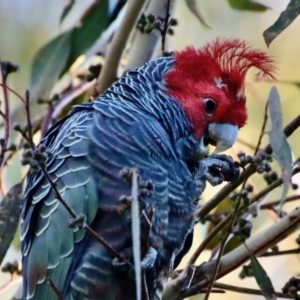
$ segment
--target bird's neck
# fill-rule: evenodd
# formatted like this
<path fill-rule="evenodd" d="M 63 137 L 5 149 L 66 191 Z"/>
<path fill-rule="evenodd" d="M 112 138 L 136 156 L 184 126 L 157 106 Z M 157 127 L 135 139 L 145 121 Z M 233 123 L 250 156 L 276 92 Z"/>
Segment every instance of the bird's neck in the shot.
<path fill-rule="evenodd" d="M 169 93 L 163 76 L 171 69 L 174 62 L 173 57 L 161 57 L 148 63 L 141 67 L 129 72 L 125 76 L 121 78 L 105 92 L 103 96 L 109 101 L 125 101 L 130 105 L 135 106 L 159 120 L 162 123 L 166 130 L 175 142 L 187 136 L 190 136 L 193 130 L 191 123 L 188 120 L 182 107 Z"/>

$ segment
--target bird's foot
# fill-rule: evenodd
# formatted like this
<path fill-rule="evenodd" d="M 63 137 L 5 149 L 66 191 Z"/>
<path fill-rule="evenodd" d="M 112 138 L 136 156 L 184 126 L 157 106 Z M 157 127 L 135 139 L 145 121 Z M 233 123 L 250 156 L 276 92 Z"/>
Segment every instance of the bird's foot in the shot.
<path fill-rule="evenodd" d="M 239 168 L 239 164 L 233 160 L 230 156 L 217 154 L 214 154 L 201 161 L 201 164 L 207 169 L 204 173 L 207 181 L 213 186 L 219 185 L 224 181 L 233 182 L 238 179 L 240 173 Z"/>
<path fill-rule="evenodd" d="M 131 271 L 131 264 L 128 264 L 128 262 L 133 260 L 133 255 L 132 248 L 130 247 L 120 252 L 120 254 L 123 259 L 121 262 L 119 258 L 115 258 L 113 259 L 112 264 L 118 271 L 122 272 L 126 272 Z M 146 254 L 142 260 L 140 266 L 141 264 L 141 270 L 146 270 L 152 268 L 156 260 L 157 255 L 157 251 L 153 247 L 149 247 Z"/>

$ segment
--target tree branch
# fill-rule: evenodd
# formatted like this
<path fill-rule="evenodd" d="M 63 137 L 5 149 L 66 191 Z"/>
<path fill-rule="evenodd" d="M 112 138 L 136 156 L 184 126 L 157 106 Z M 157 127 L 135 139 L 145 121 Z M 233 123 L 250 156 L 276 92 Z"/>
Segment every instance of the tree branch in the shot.
<path fill-rule="evenodd" d="M 117 76 L 117 71 L 122 54 L 129 36 L 136 23 L 136 21 L 140 14 L 146 0 L 129 0 L 127 4 L 126 12 L 118 30 L 115 33 L 107 54 L 103 67 L 99 75 L 95 88 L 95 96 L 97 96 L 105 91 L 114 81 Z"/>
<path fill-rule="evenodd" d="M 214 285 L 215 288 L 219 288 L 222 289 L 239 293 L 254 295 L 263 295 L 262 291 L 257 289 L 253 289 L 235 286 L 222 283 L 215 282 Z M 296 297 L 294 295 L 281 293 L 282 292 L 276 292 L 274 293 L 278 298 L 293 299 Z"/>
<path fill-rule="evenodd" d="M 217 279 L 226 275 L 247 261 L 249 258 L 250 253 L 254 255 L 259 255 L 267 250 L 270 246 L 272 244 L 296 229 L 300 223 L 300 207 L 298 207 L 272 226 L 246 242 L 247 248 L 243 245 L 242 245 L 229 253 L 223 256 L 220 263 L 220 268 L 217 277 Z M 198 293 L 200 287 L 202 287 L 208 281 L 203 278 L 211 276 L 212 266 L 215 266 L 215 261 L 213 260 L 198 266 L 193 282 L 196 284 L 178 295 L 178 289 L 174 289 L 176 282 L 170 281 L 167 285 L 166 291 L 168 292 L 168 295 L 172 295 L 174 299 L 182 299 Z M 168 287 L 170 287 L 176 292 L 172 294 Z M 181 298 L 175 298 L 176 294 Z M 248 248 L 250 250 L 249 254 Z"/>
<path fill-rule="evenodd" d="M 157 53 L 160 41 L 161 41 L 161 34 L 158 30 L 154 30 L 149 34 L 142 33 L 141 31 L 137 30 L 133 39 L 128 55 L 127 63 L 124 72 L 126 72 L 144 64 L 153 58 L 156 53 Z M 152 0 L 149 4 L 145 11 L 145 15 L 152 14 L 156 16 L 165 16 L 167 12 L 168 6 L 168 0 Z M 171 0 L 170 3 L 169 13 L 171 16 L 177 0 Z"/>

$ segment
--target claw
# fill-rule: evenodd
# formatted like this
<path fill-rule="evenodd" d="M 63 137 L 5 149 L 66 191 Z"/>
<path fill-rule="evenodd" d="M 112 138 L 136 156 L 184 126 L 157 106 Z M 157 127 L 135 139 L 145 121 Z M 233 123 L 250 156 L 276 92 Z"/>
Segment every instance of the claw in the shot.
<path fill-rule="evenodd" d="M 112 264 L 118 271 L 123 272 L 128 272 L 132 271 L 132 267 L 130 263 L 129 265 L 128 262 L 132 257 L 132 248 L 128 248 L 124 250 L 119 254 L 124 258 L 124 261 L 120 261 L 117 257 L 112 260 Z M 156 260 L 157 255 L 157 251 L 153 247 L 149 247 L 145 256 L 142 260 L 141 263 L 141 270 L 146 270 L 152 268 Z"/>
<path fill-rule="evenodd" d="M 224 155 L 213 154 L 204 160 L 202 162 L 207 170 L 205 173 L 205 177 L 208 182 L 213 186 L 219 185 L 220 184 L 224 181 L 233 182 L 238 179 L 239 175 L 239 166 L 230 156 Z"/>
<path fill-rule="evenodd" d="M 144 270 L 152 268 L 156 260 L 157 254 L 157 250 L 151 247 L 149 247 L 145 256 L 141 262 L 141 269 Z"/>

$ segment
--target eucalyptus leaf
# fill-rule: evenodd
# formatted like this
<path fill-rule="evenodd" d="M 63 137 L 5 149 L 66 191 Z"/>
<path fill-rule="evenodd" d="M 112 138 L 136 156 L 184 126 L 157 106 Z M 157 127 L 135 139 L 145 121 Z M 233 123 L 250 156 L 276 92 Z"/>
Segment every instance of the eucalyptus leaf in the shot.
<path fill-rule="evenodd" d="M 7 194 L 3 199 L 0 205 L 0 264 L 1 264 L 11 243 L 13 240 L 15 233 L 17 229 L 21 213 L 22 201 L 22 183 L 18 183 L 11 188 Z"/>
<path fill-rule="evenodd" d="M 284 203 L 289 187 L 292 174 L 292 156 L 291 149 L 283 130 L 282 118 L 282 114 L 280 102 L 280 98 L 276 87 L 272 87 L 269 95 L 268 102 L 268 107 L 270 119 L 271 119 L 272 127 L 269 133 L 270 144 L 273 150 L 275 157 L 282 169 L 283 185 L 280 209 Z"/>
<path fill-rule="evenodd" d="M 75 0 L 68 0 L 64 7 L 62 14 L 60 18 L 60 23 L 62 23 L 63 22 L 65 18 L 71 10 L 75 3 Z"/>
<path fill-rule="evenodd" d="M 257 2 L 249 0 L 227 0 L 230 6 L 235 9 L 242 10 L 246 10 L 256 12 L 264 12 L 270 8 L 258 2 Z"/>
<path fill-rule="evenodd" d="M 274 24 L 264 31 L 263 36 L 268 47 L 274 39 L 293 22 L 300 13 L 300 0 L 291 0 L 288 5 L 286 9 L 281 13 L 279 17 L 275 22 Z"/>
<path fill-rule="evenodd" d="M 268 275 L 254 255 L 251 255 L 250 257 L 253 274 L 255 278 L 257 283 L 261 290 L 266 300 L 276 300 L 277 298 L 275 294 L 274 288 L 270 279 Z"/>
<path fill-rule="evenodd" d="M 31 76 L 30 91 L 31 101 L 37 101 L 38 99 L 42 99 L 47 100 L 53 87 L 53 86 L 59 77 L 62 71 L 65 67 L 69 57 L 71 50 L 70 44 L 72 32 L 70 31 L 61 34 L 40 49 L 35 55 L 31 70 Z"/>
<path fill-rule="evenodd" d="M 102 0 L 100 1 L 96 1 L 86 10 L 81 19 L 79 26 L 59 35 L 44 46 L 38 51 L 34 58 L 31 71 L 31 82 L 30 86 L 31 100 L 36 101 L 39 99 L 47 100 L 56 81 L 66 72 L 79 56 L 85 53 L 94 43 L 98 39 L 109 23 L 108 4 L 108 0 Z"/>
<path fill-rule="evenodd" d="M 79 27 L 74 28 L 71 33 L 70 47 L 71 51 L 66 65 L 64 71 L 68 69 L 80 55 L 84 54 L 86 50 L 88 50 L 100 36 L 102 32 L 106 29 L 109 24 L 110 17 L 108 11 L 109 7 L 108 0 L 103 0 L 99 1 L 95 1 L 86 11 L 83 15 L 81 19 L 81 23 Z"/>
<path fill-rule="evenodd" d="M 197 5 L 195 0 L 185 0 L 186 4 L 189 9 L 196 17 L 200 22 L 203 25 L 208 28 L 211 28 L 206 22 L 199 9 L 197 6 Z"/>

